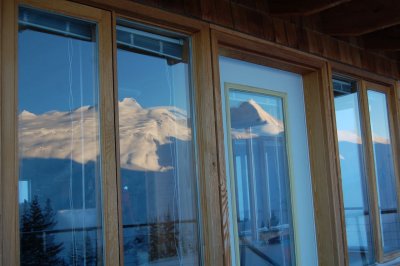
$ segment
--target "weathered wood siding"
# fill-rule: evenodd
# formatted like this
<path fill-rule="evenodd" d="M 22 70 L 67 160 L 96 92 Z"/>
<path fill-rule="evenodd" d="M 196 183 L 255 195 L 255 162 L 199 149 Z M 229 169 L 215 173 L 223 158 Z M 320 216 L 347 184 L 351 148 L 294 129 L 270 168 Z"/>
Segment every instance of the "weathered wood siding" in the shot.
<path fill-rule="evenodd" d="M 335 38 L 323 33 L 319 32 L 313 17 L 299 18 L 288 17 L 284 19 L 280 17 L 269 16 L 267 0 L 129 0 L 131 1 L 158 8 L 175 13 L 198 19 L 228 28 L 302 51 L 336 61 L 350 65 L 378 74 L 394 78 L 400 78 L 399 67 L 399 62 L 385 54 L 379 53 L 364 49 L 355 42 L 348 41 L 344 38 Z"/>

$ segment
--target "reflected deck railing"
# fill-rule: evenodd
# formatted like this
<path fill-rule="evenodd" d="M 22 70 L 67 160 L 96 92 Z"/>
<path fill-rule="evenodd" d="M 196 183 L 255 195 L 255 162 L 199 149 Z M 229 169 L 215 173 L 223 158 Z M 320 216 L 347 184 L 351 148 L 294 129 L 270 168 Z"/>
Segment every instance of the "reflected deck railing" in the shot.
<path fill-rule="evenodd" d="M 346 221 L 346 229 L 349 247 L 349 251 L 353 250 L 355 252 L 366 252 L 371 243 L 372 239 L 365 239 L 368 238 L 367 232 L 372 230 L 370 226 L 370 219 L 367 217 L 370 215 L 370 211 L 365 209 L 361 207 L 348 207 L 344 208 Z M 386 239 L 387 240 L 400 242 L 400 231 L 396 229 L 400 224 L 400 220 L 393 215 L 399 215 L 398 209 L 394 208 L 385 208 L 380 210 L 382 226 L 386 228 L 384 232 Z M 388 218 L 394 221 L 387 221 Z"/>

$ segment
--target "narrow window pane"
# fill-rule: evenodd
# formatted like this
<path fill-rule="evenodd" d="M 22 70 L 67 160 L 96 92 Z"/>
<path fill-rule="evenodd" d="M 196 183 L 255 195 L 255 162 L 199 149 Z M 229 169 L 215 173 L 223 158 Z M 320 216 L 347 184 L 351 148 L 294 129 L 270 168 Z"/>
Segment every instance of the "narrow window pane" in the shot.
<path fill-rule="evenodd" d="M 360 126 L 360 116 L 356 83 L 338 80 L 334 80 L 334 85 L 336 122 L 338 139 L 341 173 L 343 201 L 345 216 L 347 243 L 349 262 L 350 265 L 369 265 L 374 262 L 373 242 L 370 219 L 370 210 L 368 200 L 367 179 L 365 171 L 362 136 Z"/>
<path fill-rule="evenodd" d="M 285 134 L 283 98 L 263 94 L 229 89 L 230 131 L 232 143 L 232 151 L 236 205 L 237 231 L 239 242 L 240 261 L 241 265 L 292 265 L 294 261 L 293 241 L 289 186 L 289 169 L 287 159 Z"/>
<path fill-rule="evenodd" d="M 102 233 L 100 150 L 99 144 L 98 77 L 96 30 L 95 24 L 27 8 L 19 8 L 19 112 L 18 116 L 19 126 L 19 167 L 20 251 L 21 265 L 102 265 Z"/>
<path fill-rule="evenodd" d="M 393 162 L 392 146 L 390 134 L 390 130 L 386 94 L 370 90 L 368 92 L 368 98 L 373 147 L 376 179 L 378 190 L 378 200 L 381 228 L 383 251 L 386 253 L 398 250 L 400 249 L 400 222 L 397 190 L 396 179 Z"/>
<path fill-rule="evenodd" d="M 124 261 L 126 265 L 199 265 L 196 181 L 190 98 L 189 64 L 175 56 L 171 57 L 165 50 L 159 50 L 169 39 L 135 30 L 119 33 L 122 39 L 117 39 L 119 120 L 120 162 L 120 171 L 121 175 Z M 147 36 L 146 42 L 141 41 L 143 36 Z M 181 44 L 179 54 L 184 52 Z M 188 40 L 179 39 L 182 43 Z M 125 29 L 119 27 L 120 32 Z M 154 43 L 158 45 L 156 49 Z"/>

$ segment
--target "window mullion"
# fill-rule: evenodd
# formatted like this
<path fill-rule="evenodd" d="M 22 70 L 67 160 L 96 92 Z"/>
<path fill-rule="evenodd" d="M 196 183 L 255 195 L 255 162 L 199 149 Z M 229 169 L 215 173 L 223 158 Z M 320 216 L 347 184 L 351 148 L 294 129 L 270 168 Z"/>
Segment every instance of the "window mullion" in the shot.
<path fill-rule="evenodd" d="M 102 182 L 102 190 L 103 196 L 102 200 L 103 206 L 104 240 L 104 257 L 106 265 L 120 265 L 119 224 L 119 214 L 118 201 L 119 189 L 117 180 L 116 147 L 115 117 L 114 114 L 115 109 L 114 102 L 114 87 L 113 56 L 111 12 L 105 12 L 98 24 L 99 44 L 99 58 L 100 106 L 100 116 L 101 150 L 102 158 L 101 158 L 103 177 Z"/>

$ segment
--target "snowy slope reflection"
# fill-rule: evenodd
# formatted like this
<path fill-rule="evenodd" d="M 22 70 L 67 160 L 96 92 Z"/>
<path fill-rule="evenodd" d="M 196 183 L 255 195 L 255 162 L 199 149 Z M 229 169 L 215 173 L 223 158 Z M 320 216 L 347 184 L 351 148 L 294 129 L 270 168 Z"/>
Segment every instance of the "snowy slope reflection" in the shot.
<path fill-rule="evenodd" d="M 184 264 L 192 264 L 193 259 L 189 256 L 197 256 L 197 235 L 196 208 L 192 206 L 192 170 L 190 164 L 181 162 L 192 162 L 192 153 L 187 142 L 191 141 L 191 130 L 187 126 L 187 117 L 180 109 L 165 107 L 143 109 L 133 98 L 126 98 L 119 103 L 120 117 L 121 168 L 123 213 L 124 235 L 124 244 L 126 264 L 151 264 L 176 265 L 177 258 Z M 38 116 L 25 110 L 19 115 L 20 121 L 21 171 L 20 185 L 21 219 L 27 214 L 32 212 L 32 207 L 26 201 L 38 201 L 42 213 L 49 205 L 54 213 L 51 218 L 55 221 L 47 228 L 42 228 L 38 233 L 52 236 L 52 241 L 60 246 L 58 256 L 66 263 L 71 260 L 71 245 L 77 241 L 72 238 L 83 238 L 79 243 L 87 243 L 86 257 L 94 257 L 96 250 L 91 247 L 93 241 L 97 241 L 97 215 L 95 207 L 98 198 L 94 176 L 97 170 L 95 162 L 99 156 L 97 146 L 98 134 L 96 130 L 96 108 L 85 106 L 70 112 L 50 112 Z M 85 258 L 86 264 L 91 265 L 89 258 Z M 31 235 L 35 230 L 27 229 Z M 93 264 L 99 264 L 93 259 Z"/>

